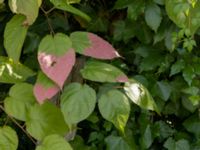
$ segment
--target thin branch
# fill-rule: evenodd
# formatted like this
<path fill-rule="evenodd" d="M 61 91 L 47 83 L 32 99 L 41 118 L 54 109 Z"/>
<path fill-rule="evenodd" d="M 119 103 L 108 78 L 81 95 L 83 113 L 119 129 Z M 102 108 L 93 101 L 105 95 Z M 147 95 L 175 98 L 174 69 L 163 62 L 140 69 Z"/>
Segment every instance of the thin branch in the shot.
<path fill-rule="evenodd" d="M 14 123 L 23 131 L 32 142 L 36 145 L 37 144 L 35 140 L 34 142 L 34 140 L 26 131 L 14 118 L 7 114 L 7 115 L 12 121 Z M 0 109 L 3 110 L 6 114 L 6 112 L 2 105 L 0 105 Z"/>
<path fill-rule="evenodd" d="M 48 22 L 49 29 L 52 35 L 53 34 L 54 36 L 55 33 L 51 24 L 51 22 L 48 16 L 48 15 L 51 11 L 55 9 L 54 7 L 49 10 L 50 11 L 45 11 L 43 7 L 40 7 L 44 14 L 47 19 L 47 24 Z"/>

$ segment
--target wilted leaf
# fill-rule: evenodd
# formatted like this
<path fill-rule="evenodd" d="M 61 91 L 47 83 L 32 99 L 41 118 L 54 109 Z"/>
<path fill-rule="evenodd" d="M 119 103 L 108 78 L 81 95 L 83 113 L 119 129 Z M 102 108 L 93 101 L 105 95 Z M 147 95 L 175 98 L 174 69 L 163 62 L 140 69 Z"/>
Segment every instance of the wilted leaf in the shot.
<path fill-rule="evenodd" d="M 34 86 L 34 94 L 38 102 L 41 104 L 46 100 L 50 99 L 57 94 L 60 89 L 59 88 L 57 85 L 41 72 L 39 72 L 38 75 L 36 83 Z"/>
<path fill-rule="evenodd" d="M 41 68 L 44 73 L 60 87 L 61 90 L 63 86 L 65 81 L 70 73 L 74 64 L 75 64 L 75 53 L 73 49 L 71 49 L 72 44 L 71 41 L 68 36 L 61 33 L 59 33 L 54 36 L 54 37 L 50 35 L 45 36 L 42 40 L 39 46 L 38 56 L 38 60 Z"/>
<path fill-rule="evenodd" d="M 127 82 L 128 80 L 127 76 L 120 70 L 112 65 L 97 61 L 88 61 L 85 65 L 85 66 L 81 71 L 81 75 L 82 73 L 83 78 L 94 81 L 101 82 Z"/>
<path fill-rule="evenodd" d="M 99 59 L 112 59 L 118 57 L 120 57 L 116 50 L 113 47 L 113 46 L 103 39 L 96 35 L 92 33 L 86 32 L 73 32 L 70 36 L 70 37 L 72 41 L 73 49 L 74 47 L 75 51 L 83 55 L 88 56 Z"/>
<path fill-rule="evenodd" d="M 70 125 L 79 123 L 81 121 L 87 118 L 93 111 L 95 107 L 96 101 L 96 94 L 94 90 L 92 88 L 85 84 L 86 85 L 82 85 L 78 83 L 73 83 L 65 87 L 65 88 L 61 96 L 61 109 L 65 119 L 66 123 Z"/>
<path fill-rule="evenodd" d="M 129 102 L 127 98 L 124 94 L 117 90 L 111 90 L 106 93 L 101 95 L 100 99 L 98 100 L 98 104 L 99 110 L 102 116 L 107 120 L 113 123 L 114 124 L 116 128 L 123 132 L 127 122 L 129 116 L 130 110 L 130 106 Z"/>

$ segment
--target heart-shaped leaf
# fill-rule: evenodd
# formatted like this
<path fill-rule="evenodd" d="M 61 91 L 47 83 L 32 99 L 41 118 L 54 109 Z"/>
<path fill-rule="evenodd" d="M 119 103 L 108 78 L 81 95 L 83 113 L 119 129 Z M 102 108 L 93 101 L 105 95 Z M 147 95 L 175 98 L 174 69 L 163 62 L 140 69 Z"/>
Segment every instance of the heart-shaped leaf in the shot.
<path fill-rule="evenodd" d="M 106 41 L 100 37 L 92 33 L 86 32 L 73 32 L 70 36 L 70 37 L 72 41 L 73 49 L 74 47 L 75 51 L 83 55 L 88 56 L 99 59 L 112 59 L 120 56 L 117 51 L 113 48 L 113 46 Z"/>
<path fill-rule="evenodd" d="M 50 99 L 55 95 L 57 94 L 60 89 L 59 88 L 54 82 L 49 79 L 46 75 L 41 72 L 39 72 L 38 75 L 36 83 L 34 86 L 34 94 L 37 100 L 41 105 L 45 100 Z"/>
<path fill-rule="evenodd" d="M 64 135 L 66 134 L 68 130 L 68 126 L 66 124 L 64 120 L 64 118 L 59 108 L 58 108 L 53 104 L 47 101 L 48 102 L 43 103 L 42 105 L 36 104 L 30 108 L 30 109 L 27 115 L 26 128 L 28 132 L 32 136 L 36 139 L 38 140 L 42 140 L 43 139 L 47 136 L 53 134 Z"/>
<path fill-rule="evenodd" d="M 33 91 L 33 86 L 31 84 L 23 83 L 18 83 L 11 87 L 11 88 L 9 92 L 9 97 L 7 97 L 4 101 L 4 105 L 6 112 L 7 113 L 12 116 L 19 120 L 26 121 L 28 111 L 32 105 L 36 103 L 35 96 L 34 98 Z"/>
<path fill-rule="evenodd" d="M 18 145 L 18 138 L 16 133 L 13 129 L 8 126 L 3 126 L 5 127 L 0 127 L 0 149 L 3 150 L 16 150 Z"/>
<path fill-rule="evenodd" d="M 59 33 L 54 36 L 54 37 L 50 35 L 45 36 L 42 40 L 39 46 L 38 56 L 38 60 L 41 68 L 44 73 L 60 87 L 60 89 L 63 87 L 64 83 L 71 71 L 73 66 L 75 63 L 75 53 L 73 49 L 71 48 L 72 44 L 71 41 L 68 36 L 60 33 Z"/>
<path fill-rule="evenodd" d="M 53 134 L 53 135 L 46 136 L 44 140 L 43 140 L 41 145 L 37 146 L 36 150 L 73 150 L 70 145 L 64 138 L 65 137 L 61 137 L 60 135 Z"/>
<path fill-rule="evenodd" d="M 78 83 L 72 83 L 65 88 L 61 97 L 61 109 L 64 115 L 65 119 L 65 120 L 69 125 L 76 124 L 81 121 L 87 118 L 93 111 L 95 107 L 96 101 L 96 95 L 95 91 L 92 88 L 85 84 L 86 85 L 82 85 Z"/>
<path fill-rule="evenodd" d="M 130 105 L 128 99 L 124 94 L 117 90 L 111 90 L 106 93 L 102 95 L 101 96 L 98 102 L 98 106 L 101 114 L 105 119 L 113 123 L 116 127 L 118 129 L 123 132 L 129 116 L 130 110 Z"/>
<path fill-rule="evenodd" d="M 101 82 L 127 82 L 128 80 L 127 76 L 120 70 L 117 68 L 109 64 L 97 61 L 88 61 L 84 67 L 81 71 L 83 78 L 94 81 Z"/>

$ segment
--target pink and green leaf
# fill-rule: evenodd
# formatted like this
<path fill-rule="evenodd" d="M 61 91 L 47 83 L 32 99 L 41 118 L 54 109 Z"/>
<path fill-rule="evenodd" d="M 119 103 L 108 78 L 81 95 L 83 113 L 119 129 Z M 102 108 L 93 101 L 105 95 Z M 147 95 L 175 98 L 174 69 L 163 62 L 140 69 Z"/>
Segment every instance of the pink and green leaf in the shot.
<path fill-rule="evenodd" d="M 41 104 L 46 100 L 50 99 L 58 93 L 60 89 L 59 88 L 54 82 L 47 77 L 44 73 L 40 72 L 39 71 L 36 83 L 34 86 L 34 90 L 33 88 L 34 94 L 35 96 L 37 101 Z"/>
<path fill-rule="evenodd" d="M 86 32 L 73 32 L 70 36 L 70 37 L 72 41 L 72 45 L 76 52 L 86 56 L 88 56 L 99 59 L 113 59 L 119 57 L 121 57 L 120 56 L 113 46 L 109 43 L 100 37 L 92 33 Z"/>
<path fill-rule="evenodd" d="M 61 90 L 63 86 L 65 81 L 70 73 L 75 63 L 75 53 L 73 49 L 71 48 L 72 44 L 68 36 L 63 34 L 58 33 L 53 37 L 49 35 L 48 35 L 45 37 L 44 37 L 39 46 L 38 56 L 38 60 L 41 68 L 44 73 L 59 86 L 59 87 Z"/>

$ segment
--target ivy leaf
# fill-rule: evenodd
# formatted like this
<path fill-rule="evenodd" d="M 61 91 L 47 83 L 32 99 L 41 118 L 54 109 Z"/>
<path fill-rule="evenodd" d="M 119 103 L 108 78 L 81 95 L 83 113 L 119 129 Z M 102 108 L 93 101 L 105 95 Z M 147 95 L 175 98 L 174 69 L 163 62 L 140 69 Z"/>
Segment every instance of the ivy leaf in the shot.
<path fill-rule="evenodd" d="M 196 76 L 194 70 L 195 69 L 191 66 L 188 66 L 184 68 L 183 72 L 183 76 L 185 80 L 188 84 L 190 86 L 194 77 Z"/>
<path fill-rule="evenodd" d="M 81 121 L 87 118 L 93 111 L 95 107 L 96 101 L 96 94 L 94 90 L 92 88 L 85 84 L 86 85 L 82 85 L 78 83 L 73 83 L 64 88 L 64 90 L 61 96 L 61 110 L 64 115 L 66 123 L 70 125 L 79 123 Z"/>
<path fill-rule="evenodd" d="M 36 101 L 34 96 L 33 93 L 33 86 L 31 84 L 23 83 L 18 83 L 11 87 L 10 91 L 9 92 L 9 97 L 7 97 L 4 101 L 4 105 L 6 112 L 7 113 L 12 116 L 19 120 L 26 121 L 28 111 L 33 104 L 35 104 Z"/>
<path fill-rule="evenodd" d="M 145 20 L 148 26 L 156 32 L 157 32 L 157 30 L 160 25 L 162 19 L 162 15 L 161 12 L 160 7 L 153 3 L 148 5 L 147 6 L 145 10 Z"/>
<path fill-rule="evenodd" d="M 106 149 L 109 150 L 132 150 L 132 149 L 122 137 L 116 136 L 110 135 L 112 136 L 108 136 L 105 140 L 106 144 Z"/>
<path fill-rule="evenodd" d="M 36 83 L 34 86 L 34 94 L 37 100 L 41 105 L 45 100 L 50 99 L 58 93 L 60 89 L 59 88 L 56 84 L 47 77 L 44 73 L 40 72 L 39 71 Z"/>
<path fill-rule="evenodd" d="M 170 137 L 171 138 L 167 138 L 169 139 L 164 143 L 164 147 L 168 150 L 190 150 L 190 146 L 188 141 L 184 139 L 181 139 L 176 142 L 175 140 Z"/>
<path fill-rule="evenodd" d="M 9 57 L 13 59 L 13 60 L 17 62 L 19 60 L 21 53 L 22 48 L 27 32 L 28 28 L 27 27 L 23 25 L 23 23 L 25 19 L 25 17 L 21 15 L 15 15 L 6 25 L 6 27 L 4 31 L 4 45 L 7 53 Z M 17 34 L 17 38 L 16 36 Z"/>
<path fill-rule="evenodd" d="M 113 46 L 103 39 L 96 35 L 92 33 L 86 32 L 73 32 L 70 36 L 70 37 L 72 41 L 73 47 L 75 50 L 77 52 L 83 55 L 88 56 L 99 59 L 111 59 L 115 58 L 120 57 L 120 56 L 117 51 L 113 48 Z"/>
<path fill-rule="evenodd" d="M 145 8 L 145 1 L 143 0 L 134 0 L 134 2 L 128 6 L 127 15 L 128 18 L 132 20 L 136 20 L 140 14 L 144 12 Z"/>
<path fill-rule="evenodd" d="M 51 3 L 58 9 L 59 9 L 70 12 L 71 13 L 81 17 L 87 21 L 89 22 L 91 19 L 88 15 L 76 8 L 70 5 L 69 6 L 69 1 L 72 1 L 70 0 L 65 1 L 67 0 L 50 0 Z M 75 0 L 77 1 L 79 0 Z"/>
<path fill-rule="evenodd" d="M 34 75 L 34 72 L 30 69 L 27 67 L 23 65 L 18 62 L 12 62 L 14 61 L 6 57 L 0 56 L 0 82 L 3 83 L 18 83 L 24 81 L 29 77 Z"/>
<path fill-rule="evenodd" d="M 192 36 L 199 27 L 200 25 L 200 11 L 199 13 L 200 5 L 200 1 L 191 2 L 189 1 L 170 0 L 168 0 L 166 1 L 165 2 L 166 10 L 169 17 L 177 26 L 181 28 L 185 28 L 189 29 L 189 33 L 190 32 Z"/>
<path fill-rule="evenodd" d="M 73 150 L 70 145 L 64 138 L 59 135 L 54 134 L 52 135 L 46 136 L 42 142 L 42 144 L 38 146 L 37 146 L 36 150 Z"/>
<path fill-rule="evenodd" d="M 32 25 L 36 19 L 38 15 L 39 10 L 39 6 L 41 3 L 41 1 L 37 0 L 9 0 L 9 6 L 12 12 L 17 14 L 21 14 L 25 16 L 26 16 L 26 21 L 24 21 L 24 24 Z"/>
<path fill-rule="evenodd" d="M 159 115 L 160 113 L 155 102 L 149 92 L 143 85 L 138 82 L 134 80 L 130 80 L 129 82 L 125 83 L 124 89 L 127 95 L 133 102 L 141 107 L 141 108 L 149 110 L 155 110 Z"/>
<path fill-rule="evenodd" d="M 75 64 L 75 53 L 73 49 L 71 49 L 72 44 L 71 41 L 68 36 L 61 33 L 57 33 L 54 37 L 50 35 L 45 36 L 42 40 L 39 46 L 38 56 L 38 60 L 41 68 L 44 73 L 60 87 L 61 90 L 63 86 L 65 81 L 70 73 L 74 64 Z"/>
<path fill-rule="evenodd" d="M 134 2 L 132 1 L 134 0 L 118 0 L 115 2 L 114 9 L 122 9 L 127 7 Z"/>
<path fill-rule="evenodd" d="M 157 84 L 158 88 L 157 86 L 158 90 L 157 88 L 158 93 L 157 91 L 159 97 L 166 101 L 168 100 L 171 94 L 171 87 L 168 82 L 162 81 L 161 81 L 157 82 Z"/>
<path fill-rule="evenodd" d="M 151 145 L 153 143 L 153 139 L 151 130 L 150 125 L 148 125 L 145 130 L 143 135 L 141 139 L 141 145 L 146 149 L 148 149 Z"/>
<path fill-rule="evenodd" d="M 18 138 L 16 133 L 12 128 L 8 126 L 3 126 L 5 127 L 0 127 L 0 149 L 3 150 L 16 150 L 18 146 Z"/>
<path fill-rule="evenodd" d="M 65 122 L 64 119 L 64 118 L 59 108 L 58 108 L 53 104 L 47 101 L 48 102 L 43 103 L 42 105 L 36 104 L 30 108 L 30 109 L 27 115 L 26 126 L 26 128 L 29 134 L 35 138 L 35 139 L 40 140 L 44 139 L 47 136 L 52 134 L 65 135 L 68 131 L 68 127 Z"/>
<path fill-rule="evenodd" d="M 109 64 L 97 61 L 88 61 L 85 65 L 85 66 L 81 71 L 81 75 L 82 73 L 83 78 L 93 81 L 102 82 L 127 82 L 128 80 L 127 76 L 120 70 L 117 68 Z"/>
<path fill-rule="evenodd" d="M 124 133 L 124 129 L 126 125 L 129 116 L 130 110 L 130 106 L 129 102 L 127 98 L 124 94 L 117 90 L 111 90 L 106 93 L 101 95 L 100 99 L 98 100 L 98 104 L 99 110 L 102 116 L 107 120 L 113 123 L 117 129 L 118 129 Z"/>
<path fill-rule="evenodd" d="M 180 72 L 181 70 L 182 72 L 182 68 L 183 70 L 185 66 L 185 62 L 181 59 L 182 60 L 178 60 L 176 63 L 172 65 L 170 73 L 170 76 L 172 76 Z"/>

